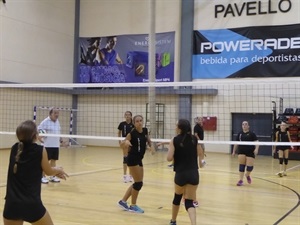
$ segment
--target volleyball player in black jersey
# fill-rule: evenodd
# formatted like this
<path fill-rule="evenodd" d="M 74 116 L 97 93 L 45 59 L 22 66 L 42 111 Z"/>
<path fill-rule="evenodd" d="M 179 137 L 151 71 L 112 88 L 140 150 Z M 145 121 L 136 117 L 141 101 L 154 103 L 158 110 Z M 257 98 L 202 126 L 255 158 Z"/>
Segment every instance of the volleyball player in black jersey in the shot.
<path fill-rule="evenodd" d="M 26 222 L 37 225 L 53 225 L 52 219 L 43 204 L 41 198 L 41 183 L 40 181 L 43 171 L 48 175 L 55 175 L 62 179 L 66 179 L 67 175 L 61 167 L 51 167 L 48 161 L 47 152 L 43 146 L 36 144 L 38 134 L 36 124 L 32 121 L 28 120 L 19 125 L 16 130 L 16 134 L 19 141 L 11 147 L 8 171 L 5 202 L 3 213 L 3 217 L 4 225 L 20 225 Z"/>
<path fill-rule="evenodd" d="M 132 114 L 129 110 L 124 113 L 125 121 L 121 122 L 118 127 L 118 137 L 126 137 L 128 133 L 132 130 L 134 126 L 132 122 Z M 125 183 L 133 181 L 131 176 L 129 173 L 127 176 L 127 160 L 128 148 L 124 146 L 121 146 L 122 141 L 120 139 L 119 143 L 121 148 L 122 148 L 123 154 L 123 180 Z"/>
<path fill-rule="evenodd" d="M 124 146 L 128 148 L 128 152 L 127 163 L 131 176 L 132 175 L 134 182 L 127 190 L 123 197 L 118 203 L 119 206 L 125 210 L 134 212 L 139 213 L 144 213 L 144 210 L 137 206 L 136 204 L 139 192 L 143 185 L 143 179 L 144 173 L 142 160 L 144 156 L 147 146 L 148 145 L 153 154 L 155 150 L 151 145 L 151 141 L 148 133 L 148 129 L 143 127 L 143 118 L 140 114 L 133 117 L 134 129 L 127 135 L 125 140 L 122 142 L 121 146 Z M 131 204 L 129 207 L 126 202 L 131 196 Z"/>
<path fill-rule="evenodd" d="M 278 156 L 280 168 L 279 172 L 276 174 L 281 177 L 283 176 L 287 176 L 286 170 L 288 164 L 289 150 L 294 147 L 288 146 L 277 146 L 276 148 L 278 151 Z M 289 131 L 287 131 L 287 124 L 283 122 L 280 125 L 280 130 L 276 132 L 275 138 L 275 142 L 292 142 Z M 273 148 L 273 153 L 275 152 L 275 148 Z M 284 165 L 283 167 L 283 163 L 284 161 Z"/>
<path fill-rule="evenodd" d="M 200 144 L 198 144 L 198 140 L 196 136 L 192 135 L 191 126 L 190 122 L 184 119 L 180 119 L 177 123 L 176 132 L 177 130 L 178 135 L 173 138 L 170 142 L 167 157 L 167 161 L 174 161 L 174 166 L 175 176 L 174 180 L 175 184 L 175 191 L 172 208 L 172 218 L 169 225 L 176 225 L 176 219 L 179 211 L 180 205 L 181 200 L 184 193 L 185 203 L 185 207 L 189 215 L 190 220 L 192 225 L 196 225 L 196 212 L 195 207 L 193 203 L 193 199 L 196 199 L 196 192 L 199 182 L 199 178 L 198 165 L 203 166 L 202 161 L 204 156 L 203 151 Z"/>
<path fill-rule="evenodd" d="M 247 181 L 250 185 L 252 181 L 250 175 L 253 169 L 255 156 L 259 153 L 258 152 L 259 145 L 234 145 L 232 155 L 235 156 L 237 148 L 238 150 L 239 172 L 239 178 L 240 178 L 237 184 L 237 186 L 241 186 L 243 185 L 243 181 L 244 175 L 246 176 L 247 180 Z M 242 131 L 238 133 L 236 141 L 257 142 L 258 142 L 258 138 L 254 132 L 250 131 L 250 127 L 248 121 L 243 121 L 242 124 Z M 245 169 L 246 169 L 246 173 L 245 174 Z"/>

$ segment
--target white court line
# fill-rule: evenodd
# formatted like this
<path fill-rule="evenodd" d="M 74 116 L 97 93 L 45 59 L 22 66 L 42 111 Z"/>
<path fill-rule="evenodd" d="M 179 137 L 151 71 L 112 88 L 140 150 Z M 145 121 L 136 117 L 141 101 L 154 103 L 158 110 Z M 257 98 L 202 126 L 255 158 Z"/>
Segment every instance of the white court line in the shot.
<path fill-rule="evenodd" d="M 86 171 L 74 173 L 68 173 L 69 176 L 76 176 L 80 175 L 89 174 L 100 172 L 109 171 L 115 168 L 105 168 L 107 169 L 102 169 L 96 170 Z"/>
<path fill-rule="evenodd" d="M 299 165 L 297 165 L 293 167 L 287 169 L 287 171 L 292 170 L 296 168 L 300 167 L 300 163 Z"/>
<path fill-rule="evenodd" d="M 100 172 L 109 171 L 113 169 L 114 168 L 105 168 L 107 169 L 102 169 L 96 170 L 86 171 L 74 173 L 69 173 L 67 174 L 71 177 L 72 176 L 76 176 L 80 175 L 89 174 Z M 6 187 L 6 183 L 2 183 L 1 185 L 0 183 L 0 188 L 2 187 Z"/>

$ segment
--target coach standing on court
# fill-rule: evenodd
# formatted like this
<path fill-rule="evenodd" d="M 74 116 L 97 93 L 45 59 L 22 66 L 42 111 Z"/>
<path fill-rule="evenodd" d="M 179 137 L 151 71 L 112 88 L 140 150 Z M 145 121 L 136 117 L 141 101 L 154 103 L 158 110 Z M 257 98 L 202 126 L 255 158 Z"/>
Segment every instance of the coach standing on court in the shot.
<path fill-rule="evenodd" d="M 240 178 L 237 184 L 237 186 L 242 186 L 243 184 L 243 178 L 245 173 L 245 177 L 246 176 L 248 184 L 251 184 L 252 181 L 250 175 L 253 169 L 255 156 L 259 153 L 258 152 L 259 145 L 234 145 L 233 151 L 232 154 L 234 156 L 236 152 L 237 148 L 238 148 L 239 173 Z M 255 133 L 249 130 L 250 127 L 248 121 L 243 121 L 242 124 L 242 131 L 238 133 L 236 141 L 244 141 L 249 142 L 253 141 L 254 142 L 259 142 Z M 245 168 L 246 170 L 246 175 L 245 172 Z"/>
<path fill-rule="evenodd" d="M 48 157 L 49 162 L 51 167 L 56 167 L 56 162 L 59 158 L 59 148 L 63 141 L 61 137 L 52 137 L 46 136 L 39 140 L 43 143 L 43 144 L 46 149 Z M 61 127 L 58 119 L 59 115 L 59 110 L 55 108 L 51 108 L 49 112 L 49 116 L 42 121 L 38 127 L 38 130 L 44 130 L 46 133 L 51 134 L 55 134 L 59 135 L 61 132 Z M 55 176 L 50 176 L 49 180 L 45 177 L 42 178 L 42 183 L 48 183 L 49 181 L 54 182 L 60 182 L 60 179 Z"/>

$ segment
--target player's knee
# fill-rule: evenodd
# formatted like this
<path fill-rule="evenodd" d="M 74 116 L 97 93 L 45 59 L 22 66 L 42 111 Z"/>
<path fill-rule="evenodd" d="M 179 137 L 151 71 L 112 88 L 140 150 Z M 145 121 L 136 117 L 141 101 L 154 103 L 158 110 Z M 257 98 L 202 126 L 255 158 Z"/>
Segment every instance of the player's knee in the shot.
<path fill-rule="evenodd" d="M 123 159 L 123 164 L 127 164 L 127 156 L 124 156 Z"/>
<path fill-rule="evenodd" d="M 279 164 L 283 164 L 283 158 L 279 158 Z"/>
<path fill-rule="evenodd" d="M 140 191 L 143 185 L 143 182 L 136 182 L 134 183 L 133 184 L 133 189 L 139 191 Z"/>
<path fill-rule="evenodd" d="M 240 164 L 239 167 L 239 172 L 244 172 L 245 170 L 245 168 L 246 166 L 242 164 Z"/>
<path fill-rule="evenodd" d="M 189 199 L 185 199 L 185 207 L 187 212 L 189 208 L 195 208 L 194 203 L 193 205 L 193 200 Z"/>
<path fill-rule="evenodd" d="M 173 204 L 178 206 L 178 204 L 179 206 L 183 195 L 181 194 L 176 194 L 175 192 L 173 200 Z"/>
<path fill-rule="evenodd" d="M 251 172 L 253 170 L 253 166 L 247 166 L 247 169 L 245 169 L 249 172 Z"/>
<path fill-rule="evenodd" d="M 286 166 L 288 163 L 288 159 L 286 158 L 284 158 L 284 162 Z"/>

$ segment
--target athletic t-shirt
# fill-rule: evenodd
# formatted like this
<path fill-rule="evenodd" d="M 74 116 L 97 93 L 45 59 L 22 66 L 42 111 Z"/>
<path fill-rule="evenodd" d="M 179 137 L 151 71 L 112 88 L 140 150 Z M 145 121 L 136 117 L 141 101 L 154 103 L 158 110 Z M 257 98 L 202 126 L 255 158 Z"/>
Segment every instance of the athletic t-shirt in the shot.
<path fill-rule="evenodd" d="M 115 50 L 113 49 L 109 52 L 106 48 L 102 48 L 104 49 L 101 49 L 101 51 L 104 55 L 104 59 L 107 61 L 109 66 L 114 65 L 116 64 L 116 60 L 117 54 Z"/>
<path fill-rule="evenodd" d="M 278 131 L 278 142 L 290 142 L 288 137 L 288 133 L 287 131 L 281 132 L 283 131 Z M 291 146 L 276 146 L 276 149 L 281 150 L 289 149 Z"/>
<path fill-rule="evenodd" d="M 42 129 L 46 131 L 46 133 L 53 134 L 59 134 L 61 133 L 61 129 L 60 124 L 58 118 L 56 121 L 52 121 L 49 116 L 43 120 L 38 127 L 38 129 Z M 45 136 L 43 139 L 44 139 L 44 143 L 43 144 L 45 147 L 56 148 L 60 147 L 60 136 L 54 137 Z"/>
<path fill-rule="evenodd" d="M 42 169 L 41 164 L 43 151 L 43 147 L 35 143 L 27 144 L 24 145 L 24 149 L 20 156 L 19 161 L 17 165 L 17 172 L 13 174 L 13 168 L 15 164 L 15 157 L 17 153 L 18 147 L 18 142 L 12 146 L 10 156 L 8 171 L 6 193 L 6 200 L 10 203 L 16 203 L 20 202 L 25 203 L 33 203 L 41 202 L 41 185 Z"/>
<path fill-rule="evenodd" d="M 278 142 L 289 142 L 288 134 L 287 131 L 283 132 L 282 131 L 278 131 Z"/>
<path fill-rule="evenodd" d="M 185 137 L 185 139 L 183 143 L 182 142 L 184 136 L 184 135 L 180 134 L 173 138 L 173 143 L 175 151 L 174 152 L 174 166 L 173 168 L 175 172 L 181 172 L 191 170 L 198 169 L 198 161 L 197 142 L 197 138 L 193 135 L 192 134 L 193 143 L 190 137 Z M 181 142 L 184 145 L 182 146 L 181 147 Z"/>
<path fill-rule="evenodd" d="M 258 139 L 255 133 L 251 132 L 252 131 L 245 132 L 241 131 L 237 136 L 236 141 L 247 141 L 245 142 L 257 141 Z M 239 150 L 252 151 L 256 150 L 255 149 L 255 145 L 239 145 Z"/>
<path fill-rule="evenodd" d="M 197 134 L 200 140 L 204 140 L 204 132 L 202 127 L 198 124 L 197 123 L 194 127 L 194 134 L 198 133 Z"/>
<path fill-rule="evenodd" d="M 118 127 L 118 130 L 122 131 L 122 137 L 126 137 L 128 133 L 130 133 L 134 126 L 133 126 L 132 122 L 128 123 L 125 121 L 124 121 L 120 123 Z"/>
<path fill-rule="evenodd" d="M 132 145 L 129 150 L 128 154 L 136 155 L 142 158 L 143 158 L 144 154 L 145 154 L 146 146 L 148 138 L 148 129 L 144 127 L 141 133 L 134 129 L 130 132 L 131 136 L 131 141 L 130 141 Z"/>

